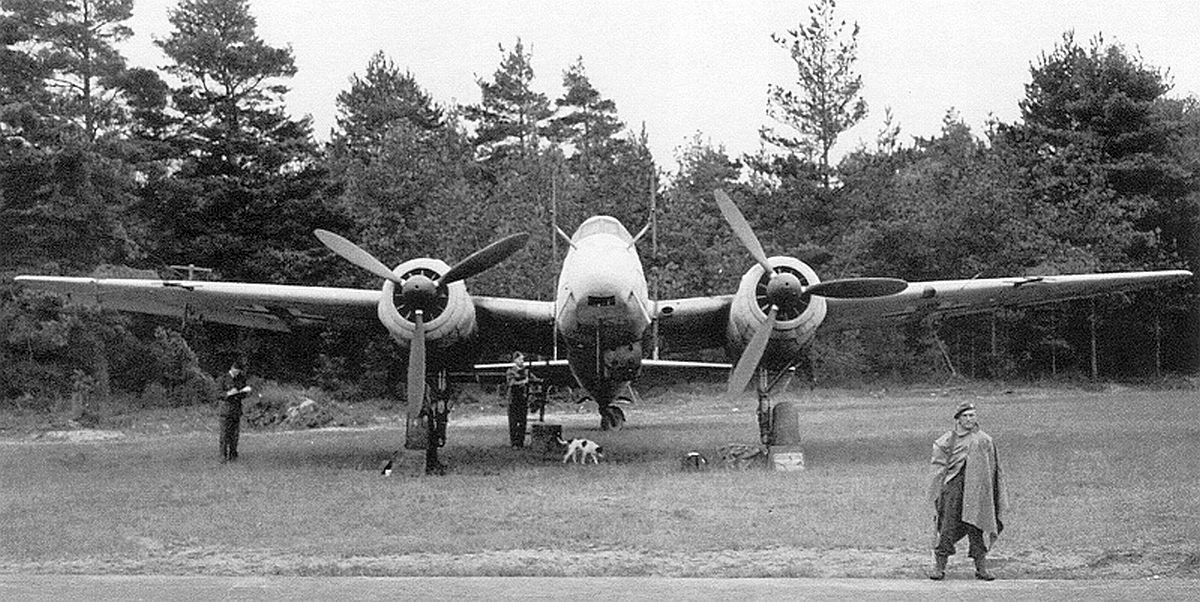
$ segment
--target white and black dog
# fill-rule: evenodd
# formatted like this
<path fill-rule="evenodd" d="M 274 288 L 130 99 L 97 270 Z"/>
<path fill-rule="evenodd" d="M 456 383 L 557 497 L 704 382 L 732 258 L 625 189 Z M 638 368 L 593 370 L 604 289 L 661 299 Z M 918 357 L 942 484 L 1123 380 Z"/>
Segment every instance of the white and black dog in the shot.
<path fill-rule="evenodd" d="M 595 442 L 587 439 L 576 438 L 569 441 L 563 440 L 560 435 L 557 439 L 558 444 L 566 447 L 566 451 L 561 462 L 565 463 L 574 457 L 575 463 L 582 463 L 586 464 L 589 457 L 595 464 L 599 464 L 599 459 L 604 457 L 603 448 Z"/>

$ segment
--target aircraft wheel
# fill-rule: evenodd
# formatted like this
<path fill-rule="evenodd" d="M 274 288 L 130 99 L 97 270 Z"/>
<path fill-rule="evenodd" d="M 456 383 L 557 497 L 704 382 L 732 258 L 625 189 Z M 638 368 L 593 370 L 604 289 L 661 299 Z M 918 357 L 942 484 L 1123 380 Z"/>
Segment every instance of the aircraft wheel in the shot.
<path fill-rule="evenodd" d="M 601 426 L 602 430 L 611 431 L 621 430 L 626 420 L 625 416 L 622 409 L 613 405 L 605 406 L 601 411 Z"/>

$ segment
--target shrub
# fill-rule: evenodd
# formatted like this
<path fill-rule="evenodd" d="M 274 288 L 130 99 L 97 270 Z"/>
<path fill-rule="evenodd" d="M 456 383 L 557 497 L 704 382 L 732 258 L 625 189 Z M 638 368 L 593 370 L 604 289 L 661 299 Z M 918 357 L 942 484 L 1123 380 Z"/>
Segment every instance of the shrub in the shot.
<path fill-rule="evenodd" d="M 345 426 L 364 423 L 366 419 L 355 415 L 348 406 L 333 401 L 324 392 L 314 389 L 302 389 L 281 385 L 269 381 L 256 383 L 255 390 L 243 405 L 243 415 L 248 425 L 257 428 L 305 429 L 333 426 Z"/>

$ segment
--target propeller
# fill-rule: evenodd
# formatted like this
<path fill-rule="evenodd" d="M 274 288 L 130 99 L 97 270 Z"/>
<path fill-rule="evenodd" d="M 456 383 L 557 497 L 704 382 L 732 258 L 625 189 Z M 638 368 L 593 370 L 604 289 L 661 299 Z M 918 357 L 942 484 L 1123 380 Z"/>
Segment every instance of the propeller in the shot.
<path fill-rule="evenodd" d="M 402 285 L 403 281 L 381 262 L 369 253 L 347 239 L 337 234 L 321 229 L 316 229 L 313 234 L 328 248 L 351 263 L 383 279 Z"/>
<path fill-rule="evenodd" d="M 767 276 L 766 286 L 760 289 L 760 298 L 769 308 L 766 321 L 756 330 L 731 373 L 729 384 L 729 395 L 737 395 L 747 386 L 765 351 L 780 312 L 788 319 L 798 315 L 804 306 L 806 296 L 817 296 L 846 299 L 877 297 L 898 293 L 908 287 L 905 281 L 892 278 L 857 278 L 834 280 L 807 286 L 798 274 L 790 270 L 776 269 L 771 265 L 761 244 L 750 225 L 736 205 L 723 190 L 717 189 L 713 193 L 719 209 L 738 239 L 758 264 L 763 267 Z"/>
<path fill-rule="evenodd" d="M 778 307 L 772 306 L 767 315 L 767 319 L 754 334 L 747 346 L 743 351 L 729 378 L 728 389 L 728 396 L 733 397 L 744 391 L 755 371 L 765 351 L 776 322 Z"/>
<path fill-rule="evenodd" d="M 426 342 L 425 313 L 441 310 L 440 293 L 450 284 L 478 274 L 498 264 L 523 247 L 529 238 L 529 233 L 517 233 L 498 240 L 471 254 L 453 266 L 439 277 L 431 271 L 418 271 L 403 278 L 361 247 L 341 236 L 319 228 L 313 233 L 326 247 L 346 260 L 378 277 L 395 283 L 399 290 L 397 306 L 415 325 L 410 346 L 407 378 L 408 414 L 410 422 L 418 417 L 424 404 L 426 364 Z"/>
<path fill-rule="evenodd" d="M 768 274 L 773 271 L 761 244 L 748 222 L 738 208 L 723 190 L 717 189 L 714 194 L 718 207 L 738 238 L 756 261 L 765 269 Z"/>
<path fill-rule="evenodd" d="M 468 256 L 450 268 L 439 280 L 439 286 L 443 286 L 478 274 L 496 265 L 523 247 L 529 238 L 529 234 L 523 232 L 508 236 L 492 243 Z"/>

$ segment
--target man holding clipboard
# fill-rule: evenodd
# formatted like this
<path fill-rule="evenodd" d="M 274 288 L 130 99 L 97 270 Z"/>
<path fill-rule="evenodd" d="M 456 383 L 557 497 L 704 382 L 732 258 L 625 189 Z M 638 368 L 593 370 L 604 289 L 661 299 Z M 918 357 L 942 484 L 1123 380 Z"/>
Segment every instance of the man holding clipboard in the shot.
<path fill-rule="evenodd" d="M 220 443 L 222 463 L 234 461 L 238 458 L 237 448 L 240 431 L 240 422 L 242 414 L 242 401 L 252 389 L 247 384 L 247 377 L 240 361 L 234 361 L 227 372 L 218 379 L 218 388 L 222 397 L 220 404 Z"/>

